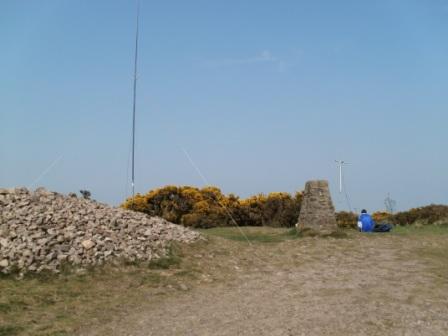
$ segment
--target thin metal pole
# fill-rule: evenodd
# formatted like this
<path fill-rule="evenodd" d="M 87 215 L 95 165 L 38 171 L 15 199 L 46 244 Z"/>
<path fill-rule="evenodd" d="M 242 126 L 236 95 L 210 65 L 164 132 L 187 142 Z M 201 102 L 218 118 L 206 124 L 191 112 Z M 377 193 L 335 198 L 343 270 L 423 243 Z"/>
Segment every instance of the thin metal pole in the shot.
<path fill-rule="evenodd" d="M 349 164 L 349 163 L 342 160 L 335 160 L 339 167 L 339 192 L 341 195 L 343 190 L 344 192 L 348 207 L 351 213 L 352 210 L 351 205 L 351 204 L 347 191 L 345 183 L 345 181 L 343 173 L 343 166 Z"/>
<path fill-rule="evenodd" d="M 339 165 L 339 188 L 341 194 L 342 192 L 342 162 L 340 162 Z"/>
<path fill-rule="evenodd" d="M 133 110 L 132 133 L 132 180 L 131 184 L 132 186 L 132 200 L 134 200 L 135 190 L 135 135 L 136 113 L 136 100 L 137 78 L 138 51 L 139 26 L 139 13 L 140 5 L 137 1 L 137 8 L 136 31 L 135 46 L 134 69 L 133 93 Z"/>
<path fill-rule="evenodd" d="M 346 163 L 342 160 L 336 160 L 334 161 L 338 164 L 339 168 L 339 192 L 342 193 L 342 179 L 343 175 L 342 170 L 342 166 Z"/>

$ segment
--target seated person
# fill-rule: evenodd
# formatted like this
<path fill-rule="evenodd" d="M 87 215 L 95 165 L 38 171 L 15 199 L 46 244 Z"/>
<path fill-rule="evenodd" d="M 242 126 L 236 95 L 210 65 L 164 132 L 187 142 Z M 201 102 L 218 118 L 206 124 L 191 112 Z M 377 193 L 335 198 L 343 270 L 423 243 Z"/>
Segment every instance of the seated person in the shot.
<path fill-rule="evenodd" d="M 358 222 L 358 228 L 360 232 L 388 232 L 392 229 L 392 225 L 388 224 L 383 224 L 377 225 L 371 216 L 372 215 L 369 215 L 365 209 L 363 209 L 359 217 Z"/>

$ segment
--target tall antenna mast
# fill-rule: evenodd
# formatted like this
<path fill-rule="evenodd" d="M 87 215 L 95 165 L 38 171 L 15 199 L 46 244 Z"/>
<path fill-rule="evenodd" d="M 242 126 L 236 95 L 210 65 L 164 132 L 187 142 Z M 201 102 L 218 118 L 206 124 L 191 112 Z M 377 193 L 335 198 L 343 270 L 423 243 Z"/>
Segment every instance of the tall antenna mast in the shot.
<path fill-rule="evenodd" d="M 135 135 L 136 113 L 136 99 L 137 79 L 138 49 L 139 27 L 139 18 L 140 4 L 138 0 L 137 5 L 136 30 L 135 41 L 135 46 L 134 69 L 133 93 L 133 104 L 132 127 L 132 183 L 131 181 L 132 189 L 132 201 L 133 203 L 135 192 Z"/>

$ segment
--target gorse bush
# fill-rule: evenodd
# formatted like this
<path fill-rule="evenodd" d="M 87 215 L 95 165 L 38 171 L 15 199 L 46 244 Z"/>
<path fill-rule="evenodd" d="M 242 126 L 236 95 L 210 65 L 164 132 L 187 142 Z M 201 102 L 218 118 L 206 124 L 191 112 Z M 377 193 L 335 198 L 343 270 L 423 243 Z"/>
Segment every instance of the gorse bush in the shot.
<path fill-rule="evenodd" d="M 122 207 L 146 213 L 152 216 L 159 216 L 173 223 L 196 228 L 206 228 L 230 226 L 234 225 L 247 226 L 291 227 L 295 225 L 298 219 L 302 198 L 302 193 L 298 192 L 293 195 L 283 192 L 275 192 L 267 194 L 259 194 L 243 199 L 233 194 L 224 195 L 219 188 L 210 186 L 201 189 L 189 186 L 167 186 L 150 191 L 145 195 L 138 194 L 133 198 L 126 199 Z M 417 223 L 424 225 L 437 223 L 448 219 L 448 205 L 430 205 L 424 207 L 416 208 L 394 214 L 382 211 L 372 213 L 373 219 L 378 223 L 384 222 L 401 225 L 409 225 Z M 342 211 L 336 213 L 337 225 L 342 228 L 357 228 L 358 214 Z"/>
<path fill-rule="evenodd" d="M 391 213 L 383 211 L 376 211 L 378 212 L 374 212 L 372 215 L 373 220 L 377 223 L 386 223 L 391 222 L 391 217 L 393 216 Z"/>
<path fill-rule="evenodd" d="M 360 215 L 352 212 L 341 211 L 336 213 L 336 219 L 338 227 L 343 228 L 357 228 L 357 224 L 359 216 Z M 373 220 L 378 224 L 383 223 L 391 223 L 391 214 L 383 211 L 373 212 L 372 216 Z"/>
<path fill-rule="evenodd" d="M 336 219 L 338 227 L 343 228 L 357 228 L 358 215 L 357 214 L 352 212 L 341 211 L 336 213 Z"/>
<path fill-rule="evenodd" d="M 289 193 L 279 192 L 274 192 L 267 195 L 260 194 L 239 201 L 240 216 L 242 216 L 241 221 L 247 225 L 254 226 L 290 227 L 295 225 L 298 219 L 302 197 L 302 193 L 298 192 L 293 197 Z"/>
<path fill-rule="evenodd" d="M 389 223 L 399 225 L 412 225 L 416 224 L 423 225 L 429 225 L 448 222 L 448 205 L 432 205 L 411 209 L 393 214 L 383 211 L 374 212 L 372 215 L 373 220 L 377 223 Z M 338 226 L 344 228 L 356 228 L 358 215 L 354 213 L 341 211 L 336 214 L 337 222 Z"/>
<path fill-rule="evenodd" d="M 448 220 L 448 205 L 438 205 L 432 204 L 427 206 L 416 208 L 411 209 L 407 211 L 399 212 L 391 216 L 390 219 L 392 223 L 400 225 L 410 225 L 418 223 L 423 225 L 434 224 L 440 221 Z"/>
<path fill-rule="evenodd" d="M 232 194 L 224 195 L 219 188 L 213 187 L 198 188 L 189 186 L 168 186 L 150 191 L 144 195 L 138 194 L 133 198 L 127 199 L 122 207 L 146 213 L 152 216 L 159 216 L 171 222 L 197 228 L 206 228 L 235 225 L 256 226 L 290 227 L 295 225 L 299 214 L 302 195 L 299 191 L 293 196 L 288 193 L 278 192 L 266 195 L 261 194 L 244 199 L 239 199 L 239 197 Z"/>

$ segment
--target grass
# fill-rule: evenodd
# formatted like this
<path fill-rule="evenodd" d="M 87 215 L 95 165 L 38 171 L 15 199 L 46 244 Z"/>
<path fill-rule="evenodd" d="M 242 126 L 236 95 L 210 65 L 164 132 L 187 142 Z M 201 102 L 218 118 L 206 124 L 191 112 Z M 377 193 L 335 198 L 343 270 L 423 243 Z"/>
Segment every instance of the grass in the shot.
<path fill-rule="evenodd" d="M 219 228 L 203 229 L 199 231 L 206 235 L 219 237 L 237 241 L 248 241 L 258 243 L 277 243 L 289 240 L 292 240 L 305 237 L 312 237 L 318 235 L 311 231 L 299 232 L 294 228 L 281 228 L 259 227 L 221 227 Z M 339 230 L 332 233 L 320 236 L 324 238 L 348 238 L 349 236 L 345 230 Z"/>
<path fill-rule="evenodd" d="M 219 228 L 204 229 L 198 230 L 202 233 L 209 236 L 215 236 L 236 241 L 247 241 L 259 243 L 274 243 L 300 238 L 295 228 L 281 228 L 259 227 L 217 227 Z"/>
<path fill-rule="evenodd" d="M 446 239 L 446 232 L 443 232 L 441 236 L 437 236 L 434 231 L 430 231 L 430 233 L 424 236 L 419 234 L 421 238 L 425 240 L 426 244 L 415 250 L 415 258 L 424 262 L 427 268 L 427 272 L 431 274 L 432 278 L 427 287 L 420 287 L 419 290 L 424 293 L 426 291 L 432 288 L 439 287 L 445 287 L 448 283 L 448 245 Z"/>
<path fill-rule="evenodd" d="M 418 235 L 416 236 L 425 235 L 444 235 L 448 234 L 448 225 L 443 224 L 441 225 L 433 225 L 417 226 L 413 225 L 407 226 L 395 226 L 391 232 L 394 234 L 401 235 Z"/>
<path fill-rule="evenodd" d="M 0 326 L 0 336 L 11 336 L 18 335 L 21 330 L 23 330 L 24 329 L 19 326 L 15 326 L 8 325 L 4 326 Z"/>
<path fill-rule="evenodd" d="M 180 250 L 178 246 L 174 244 L 172 244 L 169 248 L 167 255 L 158 259 L 154 260 L 149 263 L 149 268 L 152 269 L 167 269 L 171 267 L 172 266 L 177 265 L 180 263 L 181 259 L 181 254 Z"/>
<path fill-rule="evenodd" d="M 7 335 L 31 335 L 35 336 L 52 335 L 74 335 L 79 334 L 79 327 L 86 323 L 106 323 L 119 312 L 133 307 L 146 300 L 152 291 L 169 287 L 175 291 L 179 283 L 195 277 L 195 273 L 188 261 L 184 261 L 182 247 L 173 245 L 170 249 L 167 256 L 149 263 L 139 263 L 101 266 L 81 274 L 70 271 L 57 275 L 52 274 L 28 275 L 19 281 L 14 274 L 0 277 L 0 336 Z M 194 246 L 188 247 L 194 251 Z"/>
<path fill-rule="evenodd" d="M 82 274 L 78 274 L 69 270 L 60 275 L 46 274 L 35 276 L 26 276 L 21 280 L 17 280 L 14 275 L 0 277 L 0 335 L 38 336 L 49 335 L 73 335 L 80 334 L 80 326 L 106 324 L 115 316 L 134 309 L 142 304 L 155 304 L 166 296 L 177 293 L 181 283 L 185 283 L 189 288 L 203 282 L 204 277 L 217 281 L 232 276 L 234 261 L 238 262 L 240 267 L 251 264 L 253 251 L 244 244 L 237 243 L 247 241 L 237 227 L 199 230 L 211 238 L 206 242 L 200 242 L 190 245 L 173 245 L 166 256 L 149 264 L 133 263 L 116 266 L 108 265 L 89 270 Z M 435 281 L 448 281 L 448 246 L 446 242 L 447 226 L 426 226 L 421 228 L 415 227 L 396 227 L 392 234 L 380 234 L 400 236 L 407 239 L 421 239 L 428 244 L 415 253 L 417 258 L 427 259 L 435 273 Z M 295 229 L 259 227 L 240 227 L 249 240 L 257 245 L 257 251 L 265 255 L 276 253 L 286 246 L 279 243 L 300 238 Z M 348 235 L 355 238 L 359 233 L 354 231 Z"/>

